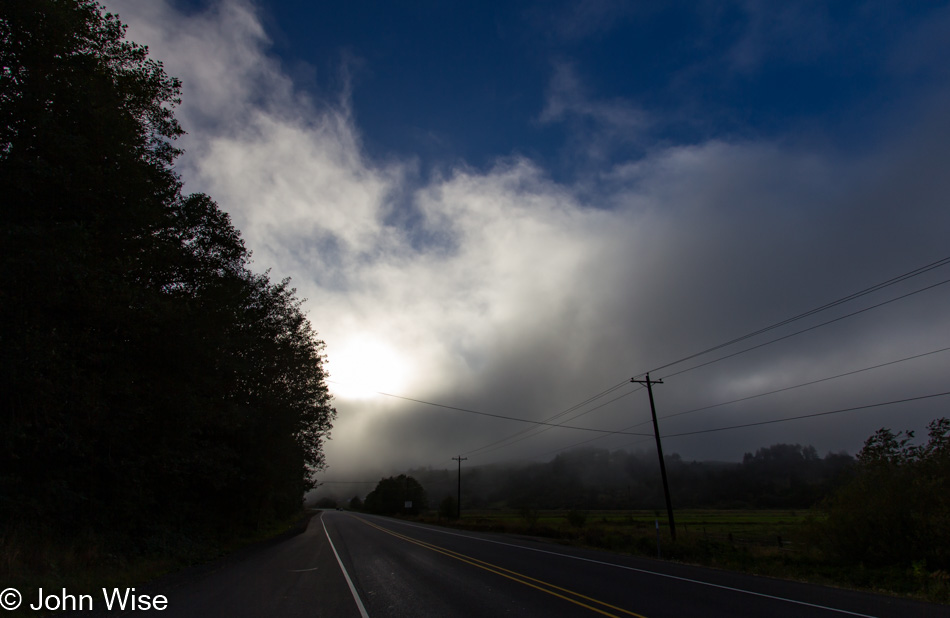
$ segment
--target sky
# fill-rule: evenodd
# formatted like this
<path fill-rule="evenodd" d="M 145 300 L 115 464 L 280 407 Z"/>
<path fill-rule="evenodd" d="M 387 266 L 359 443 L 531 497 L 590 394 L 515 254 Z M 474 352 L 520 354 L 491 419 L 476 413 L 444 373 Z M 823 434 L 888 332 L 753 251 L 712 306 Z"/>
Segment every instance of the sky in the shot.
<path fill-rule="evenodd" d="M 232 217 L 253 253 L 253 269 L 291 278 L 326 351 L 337 419 L 327 449 L 327 483 L 374 480 L 412 467 L 455 468 L 452 457 L 464 456 L 466 466 L 503 461 L 544 461 L 575 445 L 653 451 L 648 392 L 629 380 L 650 372 L 664 451 L 699 460 L 740 461 L 744 453 L 784 441 L 854 454 L 877 428 L 909 429 L 924 437 L 927 423 L 950 409 L 950 265 L 939 266 L 781 326 L 781 322 L 950 257 L 950 5 L 945 2 L 613 2 L 304 2 L 256 0 L 107 0 L 106 6 L 129 25 L 128 35 L 183 82 L 183 101 L 176 114 L 187 133 L 177 168 L 188 192 L 207 192 Z M 691 356 L 774 325 L 780 326 L 711 352 Z M 693 433 L 807 415 L 800 419 L 701 433 Z M 521 421 L 543 421 L 575 428 L 540 426 Z"/>

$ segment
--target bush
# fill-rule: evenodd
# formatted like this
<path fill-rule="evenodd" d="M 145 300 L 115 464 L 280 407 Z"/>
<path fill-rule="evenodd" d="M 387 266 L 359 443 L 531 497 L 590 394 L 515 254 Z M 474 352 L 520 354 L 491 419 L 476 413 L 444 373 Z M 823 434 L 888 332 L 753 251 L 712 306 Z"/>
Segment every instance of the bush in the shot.
<path fill-rule="evenodd" d="M 537 509 L 525 506 L 519 509 L 519 515 L 531 529 L 536 528 L 539 518 L 539 512 Z"/>
<path fill-rule="evenodd" d="M 858 466 L 854 477 L 822 504 L 828 518 L 817 526 L 819 536 L 824 548 L 841 559 L 873 565 L 910 565 L 916 561 L 932 569 L 950 569 L 950 419 L 942 418 L 930 422 L 928 443 L 919 446 L 911 444 L 913 431 L 894 433 L 884 427 L 868 439 L 858 456 Z"/>
<path fill-rule="evenodd" d="M 439 517 L 446 519 L 458 519 L 458 505 L 456 499 L 450 495 L 444 498 L 440 503 L 439 508 Z"/>
<path fill-rule="evenodd" d="M 583 528 L 587 521 L 587 512 L 577 509 L 573 509 L 567 512 L 566 519 L 570 526 L 577 528 Z"/>

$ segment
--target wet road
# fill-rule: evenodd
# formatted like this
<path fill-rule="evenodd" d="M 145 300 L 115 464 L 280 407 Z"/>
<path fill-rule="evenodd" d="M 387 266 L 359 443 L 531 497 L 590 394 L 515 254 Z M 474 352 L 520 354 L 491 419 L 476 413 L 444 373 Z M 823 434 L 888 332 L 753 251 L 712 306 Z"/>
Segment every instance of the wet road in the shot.
<path fill-rule="evenodd" d="M 351 513 L 327 512 L 322 520 L 368 616 L 591 616 L 595 615 L 665 617 L 700 616 L 707 618 L 742 616 L 777 618 L 807 616 L 950 616 L 950 608 L 875 595 L 625 556 L 497 535 L 470 533 Z"/>
<path fill-rule="evenodd" d="M 141 587 L 141 593 L 166 595 L 169 607 L 158 615 L 180 618 L 216 616 L 241 617 L 437 617 L 557 616 L 732 617 L 736 616 L 778 618 L 807 616 L 950 617 L 950 606 L 933 605 L 902 599 L 568 547 L 526 538 L 466 532 L 347 512 L 326 511 L 312 518 L 304 532 L 192 572 Z M 135 611 L 110 615 L 143 614 Z"/>

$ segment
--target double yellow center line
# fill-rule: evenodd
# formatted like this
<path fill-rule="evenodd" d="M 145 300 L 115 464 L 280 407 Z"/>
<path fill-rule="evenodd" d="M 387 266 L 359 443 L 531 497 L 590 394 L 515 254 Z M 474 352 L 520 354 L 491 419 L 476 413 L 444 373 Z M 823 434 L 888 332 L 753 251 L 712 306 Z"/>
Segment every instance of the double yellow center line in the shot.
<path fill-rule="evenodd" d="M 364 523 L 378 530 L 395 537 L 503 577 L 585 608 L 605 616 L 619 618 L 623 615 L 644 618 L 644 616 L 550 583 L 447 549 L 437 545 L 421 541 L 380 526 L 364 519 L 358 518 Z"/>

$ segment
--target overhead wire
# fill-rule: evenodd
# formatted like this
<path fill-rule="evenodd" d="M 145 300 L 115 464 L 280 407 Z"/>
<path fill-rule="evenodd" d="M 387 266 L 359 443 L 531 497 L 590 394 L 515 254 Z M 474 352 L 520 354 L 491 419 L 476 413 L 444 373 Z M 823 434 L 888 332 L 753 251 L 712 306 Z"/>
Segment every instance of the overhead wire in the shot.
<path fill-rule="evenodd" d="M 889 401 L 850 407 L 817 413 L 807 414 L 729 426 L 663 435 L 664 438 L 672 438 L 726 431 L 757 426 L 782 423 L 797 420 L 826 416 L 855 411 L 936 398 L 950 395 L 949 391 Z M 545 455 L 550 455 L 580 445 L 576 444 L 551 451 Z M 636 441 L 624 446 L 630 446 L 649 441 L 650 437 L 645 439 Z M 594 440 L 588 440 L 579 444 L 583 444 Z"/>
<path fill-rule="evenodd" d="M 717 432 L 725 431 L 749 427 L 781 423 L 808 418 L 812 418 L 837 414 L 847 412 L 873 408 L 896 404 L 928 399 L 950 395 L 950 391 L 937 393 L 866 405 L 852 407 L 817 413 L 787 417 L 765 421 L 735 425 L 723 427 L 664 435 L 664 438 L 670 438 Z"/>
<path fill-rule="evenodd" d="M 554 427 L 538 428 L 536 433 L 519 438 L 505 444 L 499 444 L 508 439 L 504 439 L 468 452 L 462 454 L 468 455 L 479 452 L 483 455 L 512 445 L 527 439 L 535 437 Z M 567 419 L 568 422 L 630 395 L 642 389 L 642 386 L 617 397 L 577 415 Z M 636 434 L 639 435 L 650 435 L 648 434 Z M 493 446 L 495 448 L 488 448 Z M 620 430 L 621 432 L 626 430 Z"/>
<path fill-rule="evenodd" d="M 902 295 L 827 321 L 742 350 L 666 375 L 662 379 L 667 379 L 742 354 L 798 335 L 880 307 L 934 288 L 950 283 L 950 278 Z"/>
<path fill-rule="evenodd" d="M 374 391 L 381 395 L 436 407 L 467 413 L 513 421 L 538 425 L 542 425 L 583 431 L 603 433 L 614 433 L 609 430 L 591 428 L 552 423 L 486 412 L 417 399 L 378 391 Z M 647 435 L 634 433 L 625 435 Z"/>
<path fill-rule="evenodd" d="M 505 442 L 512 441 L 508 444 L 497 447 L 501 448 L 541 434 L 553 428 L 552 426 L 540 427 L 536 426 L 527 428 L 506 437 L 483 446 L 463 453 L 467 455 L 482 451 L 489 452 L 497 449 L 491 447 Z M 545 420 L 549 422 L 566 414 L 578 409 L 583 406 L 622 387 L 627 385 L 626 382 L 614 386 L 597 395 L 575 405 Z M 589 412 L 609 404 L 626 395 L 622 395 L 619 397 L 611 400 L 592 409 L 565 419 L 565 422 L 570 422 Z M 536 433 L 528 435 L 522 435 L 533 431 Z"/>
<path fill-rule="evenodd" d="M 661 370 L 770 331 L 842 304 L 915 277 L 950 263 L 950 257 L 946 257 L 820 306 L 710 348 L 687 356 L 643 373 L 650 373 Z M 941 281 L 855 311 L 745 349 L 710 360 L 664 376 L 660 379 L 666 379 L 743 354 L 840 321 L 915 295 L 934 288 L 950 283 L 950 279 Z M 539 435 L 552 427 L 539 428 L 534 426 L 507 437 L 466 453 L 467 454 L 478 453 L 485 454 L 513 445 L 531 437 Z M 575 409 L 604 394 L 602 393 L 571 407 L 568 411 Z M 511 439 L 534 430 L 533 434 L 516 439 Z M 578 443 L 584 444 L 605 436 L 598 437 Z M 645 425 L 648 421 L 627 428 Z M 587 412 L 567 420 L 573 420 Z M 611 388 L 620 388 L 621 384 Z M 611 434 L 605 431 L 605 435 Z"/>
<path fill-rule="evenodd" d="M 504 438 L 500 439 L 478 448 L 462 453 L 462 455 L 469 455 L 513 439 L 526 433 L 537 430 L 535 434 L 513 441 L 512 444 L 544 432 L 552 428 L 550 426 L 541 428 L 536 426 L 526 428 L 512 434 Z M 550 422 L 584 406 L 628 384 L 626 381 L 615 385 L 570 407 L 544 420 Z M 569 422 L 582 415 L 577 415 L 566 420 Z"/>
<path fill-rule="evenodd" d="M 649 373 L 659 371 L 748 339 L 839 305 L 850 301 L 943 266 L 950 264 L 950 256 L 948 256 L 866 288 L 812 309 L 727 341 L 649 370 Z"/>
<path fill-rule="evenodd" d="M 610 436 L 606 435 L 599 436 L 576 443 L 555 449 L 542 455 L 542 457 L 561 452 L 570 449 L 576 448 L 583 445 Z M 653 435 L 646 437 L 642 440 L 634 441 L 631 445 L 653 440 Z M 622 429 L 621 432 L 631 428 L 642 425 L 644 423 L 638 423 L 640 424 L 630 426 Z"/>
<path fill-rule="evenodd" d="M 880 290 L 946 265 L 950 263 L 949 256 L 919 267 L 848 295 L 725 342 L 635 375 L 640 376 L 662 370 L 770 331 Z M 664 376 L 663 380 L 748 352 L 839 321 L 917 294 L 950 282 L 950 279 L 942 281 L 833 319 L 737 352 L 720 357 Z M 558 450 L 553 452 L 558 452 L 604 438 L 606 435 L 592 438 Z M 646 421 L 625 428 L 624 431 L 650 423 Z M 848 373 L 820 380 L 824 381 L 852 374 Z M 812 382 L 775 391 L 788 390 L 816 382 Z M 881 366 L 919 357 L 919 355 L 885 364 Z M 858 371 L 865 371 L 872 368 L 866 368 Z M 938 350 L 924 355 L 945 350 Z M 755 395 L 762 396 L 770 393 Z M 672 415 L 660 418 L 668 418 Z"/>
<path fill-rule="evenodd" d="M 746 396 L 740 398 L 700 407 L 659 417 L 659 420 L 668 419 L 721 406 L 737 403 L 799 388 L 825 382 L 900 363 L 944 352 L 950 351 L 950 346 L 937 349 L 866 367 L 777 389 Z M 609 433 L 593 437 L 552 451 L 548 454 L 555 453 L 609 437 Z M 619 431 L 627 431 L 651 423 L 651 419 L 621 428 Z"/>
<path fill-rule="evenodd" d="M 950 350 L 950 346 L 938 349 L 862 368 L 831 376 L 752 395 L 671 414 L 659 417 L 662 419 L 667 419 L 730 404 L 737 403 L 799 388 L 833 380 L 884 367 L 893 365 Z M 645 424 L 645 422 L 628 428 L 628 429 Z"/>

